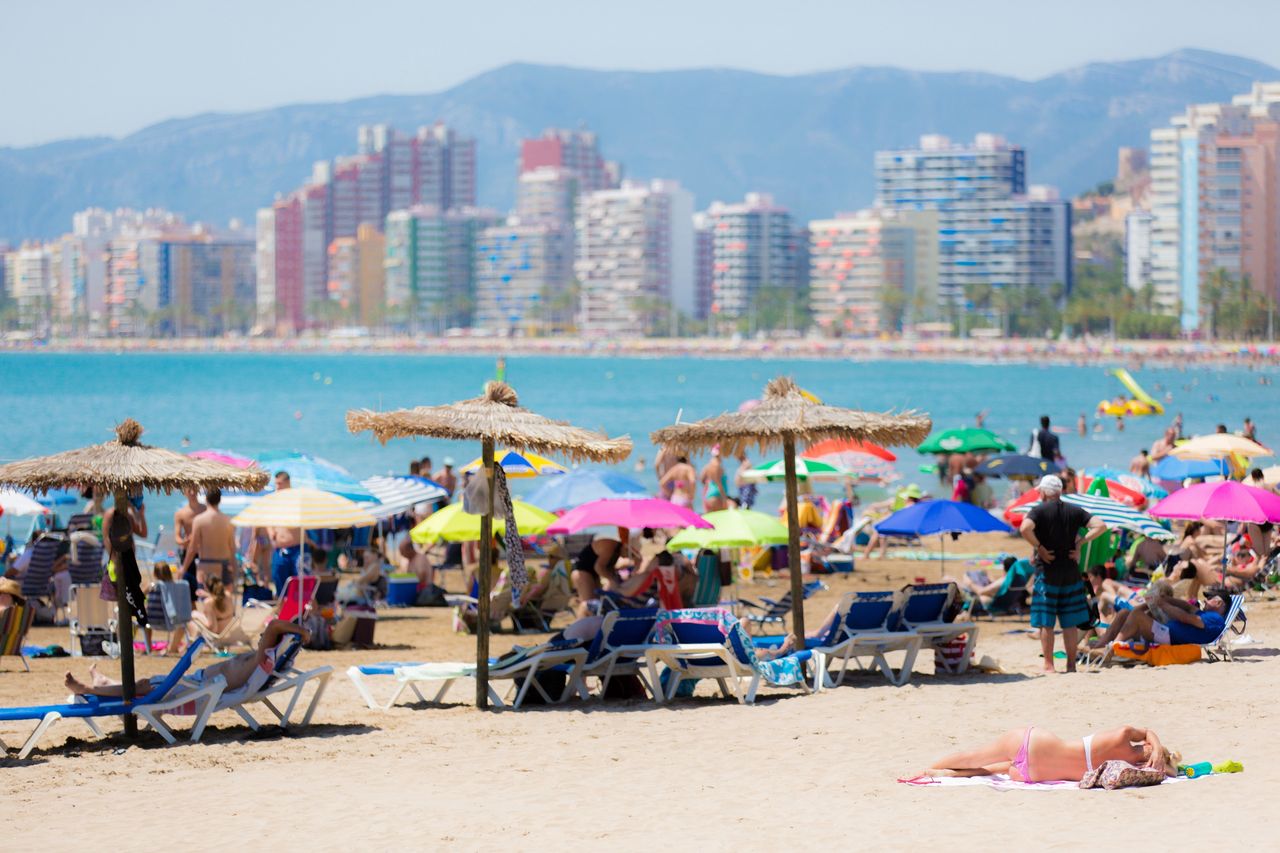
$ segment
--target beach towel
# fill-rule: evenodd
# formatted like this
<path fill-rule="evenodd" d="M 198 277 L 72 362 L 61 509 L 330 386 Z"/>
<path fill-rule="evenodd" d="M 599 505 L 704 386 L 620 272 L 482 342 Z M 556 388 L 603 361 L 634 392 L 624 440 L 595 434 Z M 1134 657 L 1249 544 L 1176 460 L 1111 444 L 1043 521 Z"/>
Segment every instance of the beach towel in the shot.
<path fill-rule="evenodd" d="M 923 776 L 899 779 L 900 783 L 921 787 L 942 787 L 975 786 L 986 787 L 1001 791 L 1078 791 L 1082 789 L 1082 783 L 1067 781 L 1023 782 L 1015 781 L 1005 774 L 973 777 L 937 777 Z M 1189 781 L 1185 776 L 1163 777 L 1159 784 L 1168 784 Z"/>
<path fill-rule="evenodd" d="M 1112 644 L 1112 652 L 1114 657 L 1146 663 L 1153 666 L 1179 665 L 1198 662 L 1201 658 L 1201 647 L 1193 644 L 1175 644 L 1167 645 L 1132 643 L 1118 641 Z"/>
<path fill-rule="evenodd" d="M 501 466 L 495 466 L 495 474 L 496 496 L 504 523 L 504 537 L 509 579 L 511 586 L 512 605 L 519 606 L 521 595 L 528 582 L 523 553 L 523 546 L 514 513 L 512 501 L 505 474 Z"/>

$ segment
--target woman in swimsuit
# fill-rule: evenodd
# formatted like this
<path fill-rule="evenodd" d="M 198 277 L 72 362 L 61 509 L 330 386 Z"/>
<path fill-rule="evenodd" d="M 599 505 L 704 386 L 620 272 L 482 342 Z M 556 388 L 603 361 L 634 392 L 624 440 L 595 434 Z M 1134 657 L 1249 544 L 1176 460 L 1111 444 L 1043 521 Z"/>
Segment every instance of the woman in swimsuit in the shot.
<path fill-rule="evenodd" d="M 697 477 L 694 469 L 685 456 L 680 456 L 677 461 L 663 476 L 659 484 L 662 491 L 670 490 L 670 501 L 682 507 L 692 507 L 696 488 Z"/>
<path fill-rule="evenodd" d="M 1029 726 L 1024 729 L 1010 730 L 995 740 L 978 748 L 945 756 L 923 772 L 927 776 L 968 777 L 1007 774 L 1015 781 L 1033 782 L 1050 781 L 1080 781 L 1090 770 L 1108 760 L 1122 760 L 1139 767 L 1162 770 L 1169 776 L 1175 776 L 1180 756 L 1165 749 L 1153 730 L 1127 726 L 1088 735 L 1080 739 L 1064 740 L 1042 728 Z"/>
<path fill-rule="evenodd" d="M 700 482 L 704 485 L 703 512 L 709 512 L 723 510 L 728 507 L 728 493 L 727 476 L 721 460 L 719 446 L 712 448 L 711 458 L 700 474 Z"/>
<path fill-rule="evenodd" d="M 244 687 L 252 693 L 265 684 L 274 671 L 275 660 L 281 640 L 290 634 L 300 636 L 304 645 L 309 641 L 309 632 L 291 621 L 273 620 L 264 631 L 255 651 L 242 653 L 199 670 L 191 678 L 202 682 L 220 676 L 226 681 L 224 693 Z M 98 673 L 95 665 L 90 667 L 90 683 L 79 682 L 70 672 L 66 673 L 65 685 L 73 694 L 118 697 L 122 695 L 121 684 Z M 141 679 L 135 683 L 135 695 L 144 697 L 152 688 L 152 679 Z"/>
<path fill-rule="evenodd" d="M 235 615 L 235 604 L 230 591 L 224 587 L 220 578 L 216 576 L 209 576 L 206 589 L 197 591 L 199 602 L 196 609 L 192 614 L 193 619 L 200 620 L 213 634 L 219 634 L 230 625 Z"/>

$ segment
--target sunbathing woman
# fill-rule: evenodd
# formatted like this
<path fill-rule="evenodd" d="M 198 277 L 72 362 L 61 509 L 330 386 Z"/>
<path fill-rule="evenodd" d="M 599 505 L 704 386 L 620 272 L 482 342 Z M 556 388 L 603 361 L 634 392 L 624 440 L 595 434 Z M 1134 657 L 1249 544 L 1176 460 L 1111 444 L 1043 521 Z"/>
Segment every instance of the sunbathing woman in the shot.
<path fill-rule="evenodd" d="M 191 678 L 203 682 L 221 675 L 226 681 L 225 691 L 229 692 L 244 687 L 250 692 L 258 690 L 272 675 L 281 641 L 288 635 L 300 635 L 304 644 L 309 640 L 309 632 L 292 622 L 273 620 L 264 630 L 256 650 L 223 660 L 197 671 Z M 122 696 L 122 683 L 107 678 L 96 671 L 96 664 L 90 667 L 90 683 L 81 682 L 68 671 L 64 684 L 73 694 L 109 697 Z M 135 695 L 145 696 L 153 687 L 152 679 L 139 679 L 135 685 Z"/>
<path fill-rule="evenodd" d="M 193 620 L 199 621 L 214 634 L 221 634 L 231 623 L 235 616 L 235 604 L 229 590 L 224 587 L 220 578 L 212 574 L 207 577 L 206 590 L 197 590 L 198 604 L 192 615 Z"/>
<path fill-rule="evenodd" d="M 1088 735 L 1080 739 L 1064 740 L 1044 729 L 1030 726 L 1009 731 L 990 743 L 975 749 L 951 754 L 937 761 L 921 775 L 940 777 L 965 777 L 1007 774 L 1015 781 L 1031 782 L 1054 781 L 1080 781 L 1088 771 L 1108 760 L 1122 760 L 1139 767 L 1162 770 L 1167 776 L 1175 776 L 1180 756 L 1165 749 L 1153 730 L 1127 726 Z"/>

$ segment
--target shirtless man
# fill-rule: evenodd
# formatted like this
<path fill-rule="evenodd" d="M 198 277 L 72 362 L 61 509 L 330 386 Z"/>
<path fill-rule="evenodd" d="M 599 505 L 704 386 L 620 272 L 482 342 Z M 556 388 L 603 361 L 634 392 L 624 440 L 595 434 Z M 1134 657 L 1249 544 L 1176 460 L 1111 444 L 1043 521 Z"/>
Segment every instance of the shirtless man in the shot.
<path fill-rule="evenodd" d="M 300 546 L 299 531 L 294 528 L 270 527 L 268 532 L 274 549 L 272 559 L 272 578 L 277 598 L 282 594 L 288 578 L 296 574 L 300 555 Z M 287 472 L 282 470 L 275 474 L 275 485 L 277 492 L 291 487 L 291 479 Z"/>
<path fill-rule="evenodd" d="M 224 586 L 233 589 L 234 573 L 236 558 L 236 533 L 229 517 L 220 511 L 221 491 L 215 487 L 206 491 L 207 509 L 198 515 L 193 523 L 190 541 L 183 563 L 183 575 L 190 581 L 192 564 L 196 566 L 196 578 L 201 586 L 207 586 L 207 581 L 210 576 L 218 577 Z"/>
<path fill-rule="evenodd" d="M 1129 463 L 1129 472 L 1137 476 L 1147 478 L 1150 474 L 1150 455 L 1146 449 L 1141 449 L 1139 454 L 1132 458 Z"/>
<path fill-rule="evenodd" d="M 1168 456 L 1174 447 L 1178 436 L 1177 428 L 1172 426 L 1167 428 L 1161 438 L 1152 445 L 1149 456 L 1151 462 L 1158 461 Z"/>
<path fill-rule="evenodd" d="M 185 564 L 185 557 L 190 542 L 193 520 L 204 511 L 204 506 L 198 502 L 198 491 L 194 489 L 184 489 L 183 492 L 188 502 L 176 511 L 173 518 L 175 543 L 180 564 Z"/>
<path fill-rule="evenodd" d="M 443 470 L 434 480 L 445 490 L 451 498 L 457 487 L 458 482 L 456 473 L 454 471 L 454 460 L 450 457 L 445 457 L 443 464 Z"/>
<path fill-rule="evenodd" d="M 697 486 L 697 473 L 686 456 L 679 456 L 675 464 L 671 466 L 663 476 L 659 483 L 660 489 L 663 493 L 670 492 L 670 500 L 677 505 L 692 508 Z"/>

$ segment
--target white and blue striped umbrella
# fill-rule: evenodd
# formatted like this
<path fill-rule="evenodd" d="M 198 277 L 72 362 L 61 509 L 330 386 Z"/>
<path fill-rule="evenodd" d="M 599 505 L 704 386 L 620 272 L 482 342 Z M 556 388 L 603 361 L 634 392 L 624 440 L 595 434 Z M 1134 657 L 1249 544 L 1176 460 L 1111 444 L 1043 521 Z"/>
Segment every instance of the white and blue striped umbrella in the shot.
<path fill-rule="evenodd" d="M 398 476 L 374 476 L 361 481 L 361 485 L 370 491 L 379 502 L 376 504 L 360 504 L 379 520 L 406 512 L 418 503 L 448 499 L 448 493 L 443 487 L 429 479 L 410 475 Z"/>
<path fill-rule="evenodd" d="M 1108 528 L 1129 530 L 1152 539 L 1168 541 L 1175 538 L 1171 532 L 1162 526 L 1146 513 L 1134 509 L 1111 498 L 1096 495 L 1074 493 L 1063 495 L 1063 501 L 1082 507 L 1092 515 L 1101 519 Z M 1014 507 L 1010 512 L 1023 515 L 1040 502 L 1036 501 Z"/>

